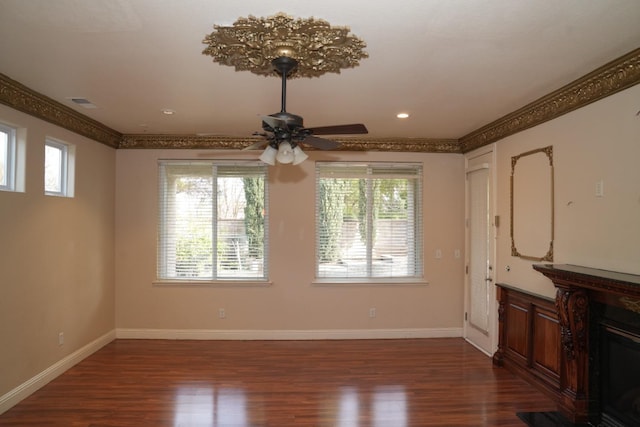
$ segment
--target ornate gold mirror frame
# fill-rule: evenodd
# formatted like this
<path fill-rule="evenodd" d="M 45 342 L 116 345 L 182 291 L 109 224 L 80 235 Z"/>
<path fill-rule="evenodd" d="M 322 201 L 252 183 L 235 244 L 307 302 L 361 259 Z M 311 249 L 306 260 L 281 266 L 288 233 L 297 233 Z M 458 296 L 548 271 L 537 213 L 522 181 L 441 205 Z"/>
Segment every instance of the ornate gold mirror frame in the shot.
<path fill-rule="evenodd" d="M 520 258 L 537 261 L 553 261 L 554 225 L 554 192 L 553 151 L 552 146 L 532 150 L 511 158 L 511 187 L 510 194 L 511 204 L 510 208 L 511 254 Z"/>

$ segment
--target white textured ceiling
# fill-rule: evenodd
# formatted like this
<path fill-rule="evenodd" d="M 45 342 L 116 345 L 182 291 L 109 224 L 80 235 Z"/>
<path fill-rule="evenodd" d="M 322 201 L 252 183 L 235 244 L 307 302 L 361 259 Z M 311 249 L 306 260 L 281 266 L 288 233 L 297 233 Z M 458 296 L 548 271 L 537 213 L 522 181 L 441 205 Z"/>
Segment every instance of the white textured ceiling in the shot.
<path fill-rule="evenodd" d="M 273 77 L 263 77 L 214 63 L 210 57 L 202 54 L 204 37 L 213 31 L 213 24 L 230 25 L 241 16 L 269 17 L 281 11 L 296 18 L 321 18 L 336 26 L 347 26 L 367 43 L 368 58 L 355 68 L 317 78 L 293 79 L 288 86 L 287 111 L 304 117 L 306 127 L 363 122 L 374 137 L 459 138 L 633 50 L 640 47 L 640 0 L 331 0 L 315 1 L 227 0 L 0 0 L 0 72 L 122 133 L 211 134 L 247 136 L 260 128 L 259 115 L 277 112 L 280 108 L 280 79 Z M 99 108 L 88 110 L 69 102 L 69 97 L 85 97 Z M 412 116 L 403 122 L 394 116 L 404 110 Z M 169 117 L 160 112 L 167 107 L 177 112 Z"/>

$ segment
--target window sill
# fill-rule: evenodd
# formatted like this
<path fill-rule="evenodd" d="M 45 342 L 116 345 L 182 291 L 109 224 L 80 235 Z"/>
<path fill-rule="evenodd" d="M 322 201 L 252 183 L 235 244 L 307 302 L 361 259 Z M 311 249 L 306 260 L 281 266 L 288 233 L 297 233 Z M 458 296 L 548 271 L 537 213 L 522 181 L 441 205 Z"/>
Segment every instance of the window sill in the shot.
<path fill-rule="evenodd" d="M 44 195 L 49 197 L 68 198 L 74 198 L 66 193 L 50 192 L 45 192 Z"/>
<path fill-rule="evenodd" d="M 268 281 L 248 280 L 157 280 L 152 282 L 152 286 L 169 287 L 173 286 L 182 287 L 214 287 L 237 288 L 262 287 L 268 287 L 272 285 L 272 282 Z"/>
<path fill-rule="evenodd" d="M 395 286 L 393 287 L 402 286 L 426 286 L 430 283 L 426 280 L 417 278 L 404 279 L 396 278 L 363 278 L 359 279 L 317 279 L 312 282 L 312 286 L 323 287 L 349 287 L 354 286 L 358 287 L 365 286 Z"/>

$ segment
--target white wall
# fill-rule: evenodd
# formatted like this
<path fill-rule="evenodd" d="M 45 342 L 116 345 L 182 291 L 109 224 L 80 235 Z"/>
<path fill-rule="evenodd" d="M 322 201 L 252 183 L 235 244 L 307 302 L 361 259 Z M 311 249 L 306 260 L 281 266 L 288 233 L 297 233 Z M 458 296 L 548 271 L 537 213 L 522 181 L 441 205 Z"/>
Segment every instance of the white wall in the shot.
<path fill-rule="evenodd" d="M 556 295 L 552 282 L 531 268 L 534 263 L 511 256 L 509 226 L 511 157 L 533 149 L 552 145 L 555 180 L 555 224 L 554 263 L 566 263 L 636 274 L 640 274 L 640 119 L 636 114 L 640 108 L 640 84 L 548 122 L 506 138 L 497 143 L 498 163 L 498 214 L 503 219 L 498 236 L 498 281 L 549 296 Z M 604 182 L 604 197 L 595 197 L 596 181 Z M 507 266 L 511 268 L 510 272 L 505 271 Z"/>

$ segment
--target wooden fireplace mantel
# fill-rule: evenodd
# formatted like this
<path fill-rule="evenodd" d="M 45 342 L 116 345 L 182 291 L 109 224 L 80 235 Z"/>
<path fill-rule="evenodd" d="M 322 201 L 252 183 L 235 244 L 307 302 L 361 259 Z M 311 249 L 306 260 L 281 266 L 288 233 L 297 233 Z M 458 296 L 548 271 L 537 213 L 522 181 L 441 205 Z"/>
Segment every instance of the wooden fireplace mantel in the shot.
<path fill-rule="evenodd" d="M 557 290 L 555 301 L 560 329 L 561 348 L 560 367 L 560 395 L 559 408 L 565 417 L 575 423 L 587 421 L 589 416 L 589 306 L 592 301 L 623 308 L 640 314 L 640 275 L 622 273 L 566 264 L 533 264 L 534 269 L 552 280 Z"/>
<path fill-rule="evenodd" d="M 608 295 L 640 297 L 640 275 L 630 274 L 566 264 L 539 264 L 532 267 L 552 280 L 554 284 L 564 285 L 583 288 L 590 290 L 592 294 L 597 296 Z"/>

